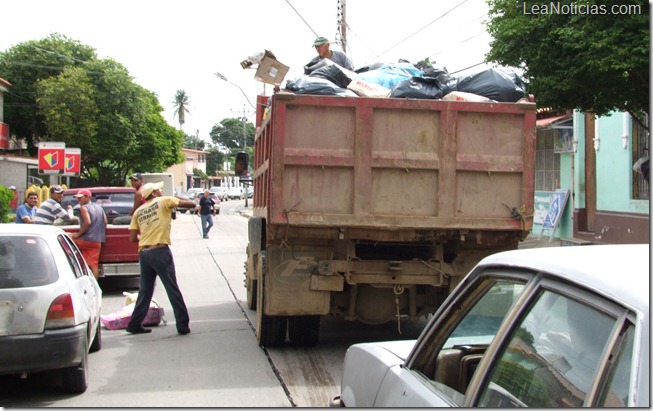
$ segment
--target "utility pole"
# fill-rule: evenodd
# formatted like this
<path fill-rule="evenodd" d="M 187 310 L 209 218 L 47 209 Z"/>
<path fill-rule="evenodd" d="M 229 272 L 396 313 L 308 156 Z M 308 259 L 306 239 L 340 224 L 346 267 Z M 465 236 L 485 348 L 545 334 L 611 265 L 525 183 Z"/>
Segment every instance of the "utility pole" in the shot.
<path fill-rule="evenodd" d="M 247 140 L 246 125 L 246 119 L 247 121 L 246 112 L 246 108 L 244 103 L 243 105 L 243 118 L 242 116 L 243 122 L 243 145 L 244 151 L 247 155 L 247 145 L 246 138 Z M 245 198 L 245 207 L 248 207 L 248 203 L 247 188 L 248 184 L 246 183 L 244 184 Z M 247 174 L 249 172 L 248 168 L 245 170 Z"/>
<path fill-rule="evenodd" d="M 340 30 L 341 32 L 342 50 L 345 53 L 347 53 L 347 47 L 346 24 L 346 0 L 340 0 L 341 2 L 341 25 Z"/>

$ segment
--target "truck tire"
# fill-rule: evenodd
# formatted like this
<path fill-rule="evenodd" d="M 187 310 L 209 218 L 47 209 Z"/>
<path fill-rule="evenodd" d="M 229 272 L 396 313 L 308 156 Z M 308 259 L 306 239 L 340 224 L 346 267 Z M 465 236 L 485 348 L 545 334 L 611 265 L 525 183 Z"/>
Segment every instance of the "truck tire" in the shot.
<path fill-rule="evenodd" d="M 264 313 L 264 295 L 263 288 L 265 284 L 265 279 L 266 271 L 261 267 L 262 271 L 257 284 L 256 298 L 257 310 L 257 339 L 260 346 L 265 347 L 274 347 L 284 345 L 287 332 L 287 317 L 283 316 L 269 316 Z"/>
<path fill-rule="evenodd" d="M 279 316 L 269 316 L 262 313 L 262 310 L 257 310 L 257 317 L 259 320 L 259 327 L 257 330 L 257 336 L 260 347 L 275 347 L 282 346 L 285 342 L 287 327 L 287 317 Z"/>
<path fill-rule="evenodd" d="M 319 315 L 308 315 L 304 316 L 297 316 L 289 317 L 288 322 L 288 330 L 290 343 L 296 346 L 307 347 L 312 347 L 316 346 L 319 339 L 320 317 Z"/>
<path fill-rule="evenodd" d="M 246 249 L 247 253 L 246 278 L 247 300 L 247 307 L 252 310 L 257 310 L 257 291 L 258 283 L 255 278 L 260 278 L 259 272 L 255 272 L 255 267 L 259 269 L 258 265 L 254 264 L 254 258 L 251 254 L 249 243 Z M 265 269 L 266 260 L 265 251 L 261 252 L 262 259 L 261 268 Z"/>

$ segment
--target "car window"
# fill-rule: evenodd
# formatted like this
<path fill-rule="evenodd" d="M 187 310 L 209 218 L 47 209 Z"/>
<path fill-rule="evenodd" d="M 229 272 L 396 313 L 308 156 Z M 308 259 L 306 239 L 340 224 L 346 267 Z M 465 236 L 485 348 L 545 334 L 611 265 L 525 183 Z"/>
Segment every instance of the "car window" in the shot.
<path fill-rule="evenodd" d="M 628 406 L 630 398 L 630 378 L 632 366 L 635 334 L 635 326 L 631 323 L 627 323 L 618 343 L 615 345 L 616 349 L 611 356 L 612 361 L 609 376 L 606 380 L 606 388 L 599 394 L 598 406 L 615 408 Z"/>
<path fill-rule="evenodd" d="M 549 407 L 578 407 L 583 406 L 593 386 L 601 361 L 602 354 L 612 334 L 617 319 L 603 311 L 552 290 L 542 289 L 527 313 L 511 333 L 508 344 L 503 348 L 481 393 L 479 407 L 502 407 L 525 406 L 542 408 Z"/>
<path fill-rule="evenodd" d="M 456 310 L 443 314 L 442 324 L 429 339 L 427 346 L 420 358 L 415 361 L 414 370 L 421 374 L 443 395 L 447 397 L 455 404 L 462 405 L 467 387 L 487 347 L 491 343 L 514 302 L 519 298 L 525 287 L 525 280 L 519 277 L 502 279 L 486 277 L 469 287 L 457 306 Z M 440 347 L 437 341 L 445 341 Z"/>
<path fill-rule="evenodd" d="M 84 275 L 87 275 L 87 267 L 85 262 L 81 253 L 74 243 L 65 235 L 60 235 L 58 238 L 59 242 L 64 250 L 70 267 L 74 274 L 76 278 L 80 278 Z"/>
<path fill-rule="evenodd" d="M 0 239 L 0 288 L 19 288 L 40 286 L 53 283 L 58 280 L 58 274 L 52 254 L 46 242 L 42 238 L 29 236 L 2 236 Z"/>

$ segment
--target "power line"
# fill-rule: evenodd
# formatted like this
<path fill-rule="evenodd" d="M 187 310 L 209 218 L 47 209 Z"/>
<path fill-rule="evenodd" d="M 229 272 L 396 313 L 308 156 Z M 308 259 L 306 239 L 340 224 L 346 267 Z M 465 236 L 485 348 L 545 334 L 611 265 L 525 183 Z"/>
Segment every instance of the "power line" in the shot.
<path fill-rule="evenodd" d="M 66 58 L 76 62 L 85 64 L 89 62 L 86 60 L 77 59 L 71 56 L 65 55 L 55 51 L 42 48 L 33 44 L 30 44 L 32 47 L 42 51 L 48 53 L 56 55 L 60 57 Z"/>
<path fill-rule="evenodd" d="M 289 0 L 286 0 L 286 2 L 301 19 L 314 34 L 317 38 L 318 35 L 306 21 L 303 17 L 294 7 L 290 2 Z"/>
<path fill-rule="evenodd" d="M 455 74 L 468 69 L 476 67 L 487 63 L 484 62 L 480 62 L 462 69 L 455 71 L 448 74 Z"/>
<path fill-rule="evenodd" d="M 441 50 L 430 55 L 429 57 L 433 57 L 446 51 L 465 43 L 473 39 L 486 33 L 487 32 L 483 31 L 465 39 L 455 44 L 450 44 L 445 48 Z"/>
<path fill-rule="evenodd" d="M 399 45 L 404 42 L 413 37 L 420 32 L 426 28 L 439 20 L 444 17 L 457 8 L 468 1 L 469 0 L 463 0 L 463 1 L 432 21 L 409 36 L 378 55 L 376 56 L 378 57 L 386 53 Z"/>

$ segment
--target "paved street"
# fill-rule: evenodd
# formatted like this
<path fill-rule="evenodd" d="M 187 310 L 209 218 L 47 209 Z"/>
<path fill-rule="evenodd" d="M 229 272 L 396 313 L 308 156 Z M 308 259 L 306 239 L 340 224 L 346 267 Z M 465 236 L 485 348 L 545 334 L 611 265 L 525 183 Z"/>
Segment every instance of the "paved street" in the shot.
<path fill-rule="evenodd" d="M 218 216 L 209 240 L 202 240 L 198 217 L 181 213 L 173 223 L 172 240 L 178 280 L 191 316 L 191 334 L 183 336 L 177 334 L 171 307 L 162 285 L 157 283 L 155 297 L 164 308 L 167 325 L 154 328 L 151 334 L 131 335 L 122 330 L 102 330 L 103 348 L 90 356 L 90 376 L 88 392 L 77 396 L 62 395 L 56 389 L 56 383 L 44 376 L 21 381 L 0 378 L 0 407 L 235 407 L 287 407 L 291 404 L 265 353 L 257 344 L 254 331 L 244 312 L 245 289 L 242 285 L 246 240 L 246 220 L 232 211 L 227 210 Z M 133 282 L 117 281 L 103 281 L 103 314 L 119 310 L 124 302 L 123 291 L 134 291 Z"/>
<path fill-rule="evenodd" d="M 417 338 L 425 322 L 403 323 L 401 334 L 394 323 L 381 326 L 367 326 L 338 319 L 323 319 L 319 347 L 308 349 L 293 349 L 286 347 L 265 350 L 258 347 L 253 326 L 257 313 L 246 308 L 246 291 L 243 285 L 243 276 L 247 235 L 247 218 L 251 213 L 251 206 L 245 209 L 243 200 L 223 202 L 209 239 L 202 239 L 198 216 L 180 213 L 173 223 L 172 246 L 179 282 L 191 315 L 191 334 L 183 337 L 177 334 L 169 301 L 161 284 L 157 284 L 155 298 L 165 310 L 166 325 L 154 327 L 152 334 L 130 335 L 123 330 L 103 330 L 103 348 L 90 356 L 89 391 L 79 396 L 62 395 L 56 389 L 56 382 L 46 376 L 32 376 L 26 381 L 0 377 L 0 407 L 158 407 L 162 406 L 181 407 L 323 407 L 339 390 L 341 366 L 345 351 L 350 344 L 365 341 Z M 102 312 L 106 314 L 120 310 L 124 303 L 123 291 L 137 292 L 137 282 L 119 279 L 101 281 L 104 291 Z M 519 245 L 523 248 L 559 246 L 559 240 L 548 242 L 548 236 L 539 241 L 536 235 L 530 237 Z"/>

